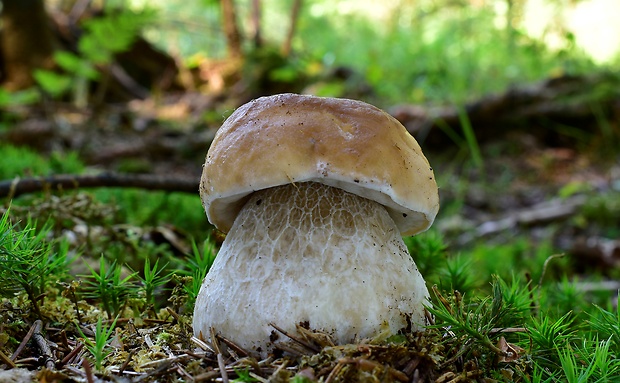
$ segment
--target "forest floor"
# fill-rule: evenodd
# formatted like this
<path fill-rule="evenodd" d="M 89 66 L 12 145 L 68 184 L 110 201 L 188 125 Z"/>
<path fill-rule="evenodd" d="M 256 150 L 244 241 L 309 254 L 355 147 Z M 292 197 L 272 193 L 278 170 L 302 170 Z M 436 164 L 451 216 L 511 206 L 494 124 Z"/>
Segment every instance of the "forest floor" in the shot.
<path fill-rule="evenodd" d="M 528 127 L 489 138 L 480 137 L 479 148 L 482 162 L 478 163 L 472 158 L 471 147 L 444 137 L 428 139 L 434 143 L 428 149 L 421 143 L 437 177 L 442 207 L 434 229 L 442 234 L 449 252 L 455 253 L 472 248 L 481 242 L 502 245 L 521 237 L 536 241 L 551 240 L 555 251 L 568 254 L 575 274 L 595 273 L 605 276 L 620 265 L 620 242 L 614 217 L 620 206 L 620 159 L 615 148 L 610 148 L 593 132 L 588 142 L 552 143 L 541 139 L 540 130 L 545 128 L 535 121 Z M 410 333 L 404 343 L 390 346 L 372 344 L 332 348 L 313 355 L 312 350 L 297 348 L 297 356 L 306 358 L 301 363 L 285 359 L 259 361 L 243 359 L 243 352 L 225 339 L 219 339 L 221 347 L 229 349 L 225 362 L 213 348 L 191 337 L 191 321 L 179 305 L 172 303 L 147 319 L 119 318 L 115 324 L 124 326 L 112 338 L 117 351 L 107 358 L 108 372 L 131 380 L 193 379 L 198 381 L 227 380 L 226 374 L 248 381 L 286 381 L 296 374 L 302 379 L 345 382 L 351 368 L 382 376 L 385 381 L 409 381 L 424 378 L 439 382 L 474 380 L 481 374 L 473 362 L 463 362 L 458 373 L 453 366 L 431 360 L 439 353 L 428 342 L 445 334 L 438 332 L 426 339 Z M 230 109 L 221 109 L 207 120 L 199 95 L 173 96 L 167 105 L 155 105 L 151 100 L 107 107 L 103 112 L 84 111 L 65 105 L 47 105 L 45 109 L 23 109 L 16 112 L 16 123 L 2 133 L 5 142 L 29 147 L 44 155 L 75 150 L 87 167 L 86 173 L 152 174 L 163 178 L 186 179 L 197 183 L 207 149 L 220 123 Z M 62 315 L 76 319 L 73 314 L 54 312 L 47 328 L 24 320 L 15 339 L 22 340 L 47 332 L 55 347 L 50 353 L 62 354 L 64 358 L 48 365 L 40 358 L 41 346 L 30 346 L 19 355 L 20 365 L 32 370 L 43 365 L 48 366 L 35 378 L 41 382 L 68 379 L 91 382 L 95 377 L 76 341 L 67 337 L 69 324 L 56 328 Z M 173 228 L 162 235 L 172 247 L 191 249 L 190 238 L 177 234 L 186 228 Z M 25 316 L 6 301 L 1 313 L 6 321 L 21 321 Z M 81 301 L 77 312 L 92 323 L 101 312 Z M 64 291 L 61 298 L 46 300 L 47 304 L 56 304 L 64 298 L 62 310 L 71 311 L 70 294 Z M 320 334 L 306 334 L 317 344 L 321 344 Z M 35 379 L 31 372 L 23 371 L 25 379 Z M 444 369 L 423 369 L 425 363 Z M 6 371 L 0 371 L 0 381 L 5 378 Z M 201 231 L 208 227 L 205 216 Z M 611 119 L 610 124 L 617 126 L 620 121 Z M 516 347 L 508 343 L 505 348 Z"/>

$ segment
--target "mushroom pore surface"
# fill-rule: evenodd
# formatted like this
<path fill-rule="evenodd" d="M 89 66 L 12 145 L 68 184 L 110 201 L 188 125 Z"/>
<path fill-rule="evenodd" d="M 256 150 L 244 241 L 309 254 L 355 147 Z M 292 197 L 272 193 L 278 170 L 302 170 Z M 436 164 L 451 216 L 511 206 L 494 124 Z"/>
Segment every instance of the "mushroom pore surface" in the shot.
<path fill-rule="evenodd" d="M 270 322 L 294 334 L 296 323 L 307 322 L 311 328 L 326 331 L 340 344 L 376 335 L 386 330 L 393 334 L 411 325 L 415 331 L 425 322 L 423 304 L 429 296 L 424 281 L 407 250 L 398 229 L 385 208 L 378 203 L 336 188 L 313 182 L 305 182 L 276 187 L 255 192 L 241 210 L 225 240 L 203 284 L 195 305 L 202 310 L 194 312 L 194 332 L 208 338 L 210 328 L 248 350 L 265 355 L 273 346 L 269 339 L 273 329 Z"/>

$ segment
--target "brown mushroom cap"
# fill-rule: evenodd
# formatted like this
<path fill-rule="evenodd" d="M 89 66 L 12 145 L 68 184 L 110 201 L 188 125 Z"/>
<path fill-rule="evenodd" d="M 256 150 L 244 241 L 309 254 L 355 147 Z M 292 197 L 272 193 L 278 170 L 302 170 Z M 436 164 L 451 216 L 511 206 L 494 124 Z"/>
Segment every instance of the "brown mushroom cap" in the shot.
<path fill-rule="evenodd" d="M 285 184 L 313 181 L 336 187 L 384 205 L 403 235 L 412 235 L 428 229 L 433 222 L 439 207 L 438 189 L 433 172 L 418 143 L 397 120 L 385 112 L 369 104 L 354 100 L 287 94 L 282 94 L 254 100 L 240 107 L 229 117 L 218 131 L 208 152 L 200 186 L 202 201 L 209 219 L 218 229 L 228 232 L 251 192 Z"/>

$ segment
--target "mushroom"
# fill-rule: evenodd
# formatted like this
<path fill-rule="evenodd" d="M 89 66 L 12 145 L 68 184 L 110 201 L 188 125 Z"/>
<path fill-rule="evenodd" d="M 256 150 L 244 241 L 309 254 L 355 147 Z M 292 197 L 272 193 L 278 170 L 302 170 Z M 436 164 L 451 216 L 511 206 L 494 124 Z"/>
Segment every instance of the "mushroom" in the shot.
<path fill-rule="evenodd" d="M 430 228 L 439 208 L 438 190 L 432 169 L 416 141 L 397 120 L 378 108 L 359 101 L 290 94 L 281 94 L 252 100 L 235 111 L 218 131 L 207 154 L 200 186 L 201 199 L 210 222 L 227 235 L 203 283 L 195 304 L 193 327 L 197 337 L 210 338 L 211 329 L 256 355 L 267 356 L 277 341 L 272 324 L 293 334 L 298 323 L 329 333 L 336 342 L 342 344 L 386 333 L 394 334 L 404 329 L 422 330 L 425 324 L 424 305 L 428 298 L 426 285 L 400 235 L 412 235 Z"/>

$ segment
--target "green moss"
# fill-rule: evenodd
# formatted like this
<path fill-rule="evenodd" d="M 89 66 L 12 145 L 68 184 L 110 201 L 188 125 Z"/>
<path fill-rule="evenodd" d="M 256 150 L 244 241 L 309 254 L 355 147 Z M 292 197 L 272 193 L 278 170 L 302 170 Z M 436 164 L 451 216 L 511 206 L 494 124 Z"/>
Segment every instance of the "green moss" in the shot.
<path fill-rule="evenodd" d="M 15 146 L 8 144 L 0 144 L 0 153 L 2 153 L 2 161 L 0 161 L 0 179 L 11 179 L 15 177 L 20 177 L 43 176 L 54 174 L 73 173 L 71 174 L 81 173 L 85 167 L 76 152 L 66 152 L 68 153 L 53 152 L 49 157 L 43 156 L 30 148 L 23 146 Z"/>

